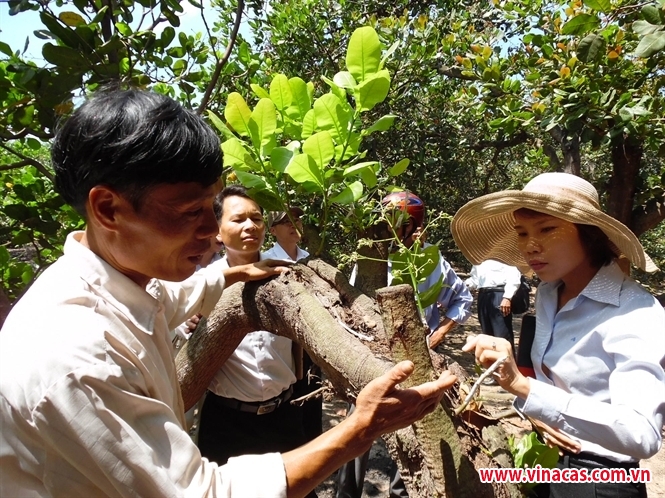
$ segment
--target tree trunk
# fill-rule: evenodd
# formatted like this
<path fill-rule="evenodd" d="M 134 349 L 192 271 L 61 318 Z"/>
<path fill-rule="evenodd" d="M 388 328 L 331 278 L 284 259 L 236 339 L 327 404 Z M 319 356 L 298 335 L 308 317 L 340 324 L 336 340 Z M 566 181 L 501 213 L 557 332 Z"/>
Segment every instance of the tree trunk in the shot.
<path fill-rule="evenodd" d="M 618 135 L 612 139 L 612 146 L 611 153 L 613 165 L 613 173 L 609 183 L 607 207 L 608 214 L 631 228 L 632 222 L 633 207 L 636 190 L 636 184 L 643 154 L 641 145 L 636 143 L 622 135 Z"/>
<path fill-rule="evenodd" d="M 380 292 L 381 312 L 377 303 L 349 284 L 342 273 L 319 260 L 310 260 L 303 264 L 296 264 L 285 274 L 267 281 L 233 285 L 227 289 L 205 325 L 196 331 L 177 355 L 176 364 L 186 409 L 191 407 L 201 396 L 217 371 L 247 333 L 256 330 L 268 330 L 298 342 L 321 368 L 341 398 L 353 401 L 360 390 L 369 382 L 389 369 L 397 361 L 409 357 L 417 367 L 409 382 L 418 383 L 431 379 L 434 374 L 422 324 L 411 293 L 407 298 L 391 289 Z M 386 436 L 389 448 L 400 465 L 404 479 L 413 496 L 442 497 L 458 497 L 511 496 L 508 486 L 481 484 L 474 466 L 498 466 L 481 449 L 480 442 L 462 445 L 455 425 L 464 425 L 460 418 L 451 416 L 450 406 L 441 406 L 437 411 L 411 427 Z M 348 329 L 370 339 L 361 342 Z"/>

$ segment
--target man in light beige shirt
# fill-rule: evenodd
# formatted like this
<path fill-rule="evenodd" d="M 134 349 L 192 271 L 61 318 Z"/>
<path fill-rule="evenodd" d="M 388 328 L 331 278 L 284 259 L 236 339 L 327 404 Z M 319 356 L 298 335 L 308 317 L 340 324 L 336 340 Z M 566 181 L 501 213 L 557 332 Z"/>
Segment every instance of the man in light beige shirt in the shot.
<path fill-rule="evenodd" d="M 0 335 L 0 496 L 48 497 L 145 496 L 301 497 L 305 495 L 343 463 L 366 450 L 378 435 L 410 424 L 433 409 L 455 378 L 450 374 L 412 389 L 395 389 L 413 371 L 410 362 L 401 363 L 371 383 L 358 395 L 356 414 L 307 445 L 286 453 L 232 458 L 222 468 L 204 459 L 184 429 L 183 404 L 174 366 L 169 331 L 196 313 L 209 314 L 227 284 L 268 277 L 284 270 L 271 260 L 222 270 L 214 263 L 198 274 L 192 275 L 218 229 L 212 207 L 222 163 L 218 139 L 202 119 L 168 98 L 154 93 L 131 90 L 100 93 L 82 105 L 58 132 L 51 149 L 57 188 L 65 200 L 86 216 L 86 230 L 69 235 L 63 255 L 33 285 L 8 316 Z"/>

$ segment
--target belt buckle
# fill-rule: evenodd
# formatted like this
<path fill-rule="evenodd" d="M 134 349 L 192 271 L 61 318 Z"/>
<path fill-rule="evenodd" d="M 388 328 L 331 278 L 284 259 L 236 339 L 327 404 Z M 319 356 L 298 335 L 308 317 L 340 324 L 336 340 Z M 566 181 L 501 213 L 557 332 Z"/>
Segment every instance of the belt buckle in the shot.
<path fill-rule="evenodd" d="M 273 412 L 279 405 L 279 401 L 274 401 L 272 402 L 260 405 L 257 410 L 257 415 L 261 415 Z"/>

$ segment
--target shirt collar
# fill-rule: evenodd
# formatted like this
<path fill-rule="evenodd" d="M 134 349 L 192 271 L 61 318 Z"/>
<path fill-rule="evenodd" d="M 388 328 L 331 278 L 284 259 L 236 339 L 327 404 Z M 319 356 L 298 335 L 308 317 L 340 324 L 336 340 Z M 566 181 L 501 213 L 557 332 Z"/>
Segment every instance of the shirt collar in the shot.
<path fill-rule="evenodd" d="M 582 296 L 595 301 L 616 306 L 620 306 L 620 296 L 621 290 L 625 276 L 622 271 L 616 263 L 613 262 L 608 265 L 601 267 L 587 285 L 573 301 L 570 306 L 574 307 L 580 298 Z M 548 293 L 555 293 L 562 282 L 560 280 L 554 283 L 543 285 L 544 290 Z M 566 308 L 570 307 L 567 302 Z"/>
<path fill-rule="evenodd" d="M 155 317 L 160 308 L 160 303 L 144 289 L 140 287 L 128 277 L 121 273 L 92 251 L 80 243 L 84 231 L 78 231 L 69 234 L 64 245 L 64 257 L 72 269 L 72 273 L 78 273 L 83 280 L 99 295 L 112 306 L 116 308 L 139 328 L 148 333 L 152 333 L 155 322 Z M 148 285 L 155 288 L 155 282 L 151 281 Z"/>
<path fill-rule="evenodd" d="M 622 271 L 616 263 L 613 262 L 608 265 L 601 267 L 596 274 L 583 290 L 580 294 L 590 299 L 603 303 L 610 304 L 616 306 L 620 306 L 620 296 L 621 290 L 625 276 Z"/>

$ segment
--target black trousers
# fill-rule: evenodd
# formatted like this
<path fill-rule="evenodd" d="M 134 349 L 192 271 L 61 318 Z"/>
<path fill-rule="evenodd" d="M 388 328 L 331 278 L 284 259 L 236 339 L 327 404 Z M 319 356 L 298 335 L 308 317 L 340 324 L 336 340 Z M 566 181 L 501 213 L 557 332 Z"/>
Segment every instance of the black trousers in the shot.
<path fill-rule="evenodd" d="M 322 396 L 311 399 L 303 403 L 302 408 L 302 413 L 304 430 L 307 441 L 314 439 L 322 434 L 323 398 Z M 296 381 L 292 398 L 295 399 L 309 394 L 321 387 L 321 369 L 315 365 L 307 353 L 303 351 L 303 368 L 304 374 L 303 379 Z M 309 378 L 308 372 L 312 374 L 312 378 Z"/>
<path fill-rule="evenodd" d="M 480 289 L 478 296 L 478 316 L 481 327 L 482 333 L 496 337 L 508 340 L 514 349 L 514 335 L 512 323 L 512 313 L 504 317 L 499 307 L 503 297 L 503 290 L 492 290 Z"/>
<path fill-rule="evenodd" d="M 647 498 L 646 483 L 544 483 L 533 488 L 537 498 Z M 599 469 L 606 468 L 637 468 L 639 464 L 623 464 L 600 457 L 590 455 L 591 460 L 582 455 L 565 455 L 559 459 L 557 465 L 558 469 L 573 468 Z"/>
<path fill-rule="evenodd" d="M 303 428 L 302 409 L 287 402 L 281 405 L 272 412 L 260 415 L 241 411 L 221 404 L 217 395 L 208 391 L 201 413 L 198 445 L 202 455 L 210 460 L 222 465 L 231 457 L 247 454 L 262 454 L 272 452 L 286 452 L 304 444 L 307 440 Z"/>

